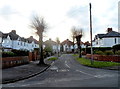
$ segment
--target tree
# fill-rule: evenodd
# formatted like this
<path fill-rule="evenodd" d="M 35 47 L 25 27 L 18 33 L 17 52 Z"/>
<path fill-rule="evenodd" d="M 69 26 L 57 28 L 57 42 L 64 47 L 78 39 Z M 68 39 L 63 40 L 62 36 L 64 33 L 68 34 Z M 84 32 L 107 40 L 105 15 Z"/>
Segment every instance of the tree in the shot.
<path fill-rule="evenodd" d="M 81 29 L 76 29 L 76 36 L 75 37 L 77 42 L 79 53 L 79 57 L 81 58 L 82 57 L 81 52 L 81 39 L 83 35 L 83 30 Z"/>
<path fill-rule="evenodd" d="M 46 22 L 45 24 L 44 18 L 40 17 L 36 15 L 37 16 L 33 16 L 33 21 L 32 19 L 30 27 L 32 28 L 37 32 L 35 32 L 39 37 L 39 52 L 40 54 L 39 65 L 44 64 L 46 63 L 44 63 L 43 50 L 43 32 L 45 32 L 45 30 L 47 27 Z"/>
<path fill-rule="evenodd" d="M 60 41 L 58 37 L 56 38 L 57 46 L 57 52 L 59 58 L 59 49 L 58 48 L 60 44 Z"/>
<path fill-rule="evenodd" d="M 73 53 L 75 49 L 74 46 L 75 42 L 74 44 L 75 40 L 75 38 L 77 34 L 77 31 L 75 27 L 72 27 L 71 31 L 71 35 L 73 42 Z"/>

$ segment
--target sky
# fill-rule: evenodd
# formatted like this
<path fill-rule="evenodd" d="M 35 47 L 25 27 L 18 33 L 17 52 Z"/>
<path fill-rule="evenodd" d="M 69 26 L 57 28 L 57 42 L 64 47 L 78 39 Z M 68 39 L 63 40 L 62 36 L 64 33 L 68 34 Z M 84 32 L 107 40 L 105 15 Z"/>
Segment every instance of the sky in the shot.
<path fill-rule="evenodd" d="M 20 35 L 22 37 L 29 38 L 27 37 L 32 36 L 38 40 L 38 38 L 34 33 L 35 30 L 31 29 L 29 25 L 30 25 L 32 18 L 36 14 L 41 17 L 44 17 L 44 19 L 47 24 L 48 28 L 47 28 L 45 33 L 44 34 L 44 41 L 49 39 L 50 38 L 55 41 L 58 36 L 61 42 L 67 39 L 70 39 L 71 41 L 71 28 L 74 26 L 78 28 L 83 29 L 84 34 L 82 38 L 82 40 L 83 42 L 88 41 L 90 41 L 89 20 L 89 3 L 93 4 L 92 5 L 92 20 L 93 34 L 93 38 L 94 40 L 94 35 L 99 34 L 106 33 L 106 31 L 108 27 L 113 28 L 114 31 L 118 31 L 118 1 L 120 0 L 0 0 L 0 31 L 4 32 L 2 33 L 7 33 L 11 31 L 12 30 L 16 30 L 16 33 Z"/>

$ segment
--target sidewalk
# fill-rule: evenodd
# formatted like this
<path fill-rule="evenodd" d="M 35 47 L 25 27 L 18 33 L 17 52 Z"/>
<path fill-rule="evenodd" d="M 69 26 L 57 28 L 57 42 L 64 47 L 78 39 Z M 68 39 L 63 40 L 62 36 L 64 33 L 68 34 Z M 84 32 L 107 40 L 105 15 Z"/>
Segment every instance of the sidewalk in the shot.
<path fill-rule="evenodd" d="M 19 66 L 6 69 L 3 69 L 2 72 L 2 79 L 1 79 L 3 84 L 10 83 L 21 80 L 26 79 L 41 73 L 43 72 L 51 66 L 44 66 L 42 67 L 37 65 L 39 61 L 33 61 L 35 62 L 31 62 L 28 64 Z M 50 65 L 52 62 L 53 61 L 47 61 L 48 58 L 51 58 L 49 57 L 45 59 L 45 63 Z M 52 55 L 51 57 L 53 57 Z"/>

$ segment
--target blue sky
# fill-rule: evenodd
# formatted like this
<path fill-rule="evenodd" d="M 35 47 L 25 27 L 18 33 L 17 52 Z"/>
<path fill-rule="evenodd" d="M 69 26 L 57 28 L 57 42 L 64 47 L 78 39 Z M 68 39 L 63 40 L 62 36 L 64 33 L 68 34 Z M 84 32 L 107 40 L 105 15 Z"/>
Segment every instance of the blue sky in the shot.
<path fill-rule="evenodd" d="M 118 1 L 120 0 L 0 0 L 0 31 L 1 31 L 5 33 L 9 32 L 14 29 L 15 30 L 16 30 L 19 35 L 26 38 L 32 35 L 37 39 L 39 39 L 34 35 L 34 31 L 29 27 L 30 22 L 32 18 L 32 15 L 37 14 L 44 17 L 46 22 L 48 25 L 48 30 L 45 34 L 44 40 L 51 38 L 54 40 L 57 38 L 55 37 L 59 37 L 61 41 L 62 41 L 68 38 L 70 39 L 70 31 L 73 26 L 75 26 L 83 29 L 84 33 L 84 35 L 82 39 L 83 42 L 88 41 L 90 40 L 89 26 L 89 4 L 91 1 L 92 5 L 92 10 L 93 30 L 93 39 L 95 34 L 106 33 L 106 31 L 108 27 L 112 27 L 114 31 L 118 31 Z"/>

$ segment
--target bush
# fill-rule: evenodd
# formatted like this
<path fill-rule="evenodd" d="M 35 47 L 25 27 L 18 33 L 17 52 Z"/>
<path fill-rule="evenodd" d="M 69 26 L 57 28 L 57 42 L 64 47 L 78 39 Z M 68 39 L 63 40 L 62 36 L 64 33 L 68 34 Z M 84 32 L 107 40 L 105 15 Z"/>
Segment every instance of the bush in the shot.
<path fill-rule="evenodd" d="M 28 56 L 29 55 L 29 51 L 27 50 L 17 50 L 13 49 L 12 52 L 16 54 L 16 56 Z"/>
<path fill-rule="evenodd" d="M 116 44 L 118 45 L 115 45 L 112 47 L 114 52 L 120 50 L 120 44 Z"/>
<path fill-rule="evenodd" d="M 2 57 L 12 57 L 16 55 L 15 53 L 11 52 L 2 52 Z"/>
<path fill-rule="evenodd" d="M 105 51 L 105 53 L 104 51 L 105 55 L 113 55 L 114 54 L 113 51 Z"/>
<path fill-rule="evenodd" d="M 116 55 L 120 55 L 120 50 L 118 51 L 115 52 Z"/>
<path fill-rule="evenodd" d="M 95 54 L 102 55 L 104 55 L 104 52 L 100 51 L 95 51 Z"/>
<path fill-rule="evenodd" d="M 53 53 L 52 47 L 48 46 L 47 45 L 44 49 L 44 57 L 48 57 L 52 55 Z"/>
<path fill-rule="evenodd" d="M 93 47 L 93 51 L 102 51 L 103 52 L 108 50 L 112 50 L 112 47 Z M 89 47 L 90 48 L 86 48 L 86 53 L 89 53 L 90 55 L 91 51 L 91 48 Z M 85 48 L 82 48 L 82 50 L 85 50 Z"/>
<path fill-rule="evenodd" d="M 56 57 L 52 57 L 52 58 L 47 59 L 50 61 L 58 60 L 57 59 Z"/>

